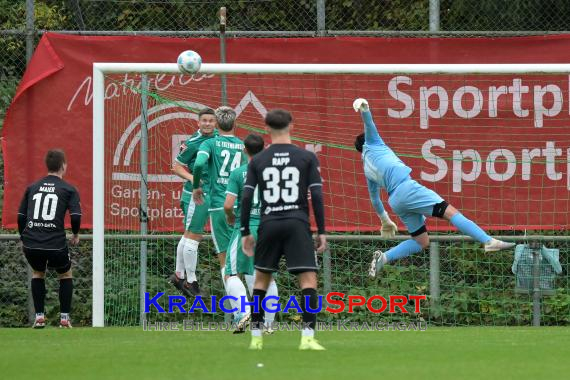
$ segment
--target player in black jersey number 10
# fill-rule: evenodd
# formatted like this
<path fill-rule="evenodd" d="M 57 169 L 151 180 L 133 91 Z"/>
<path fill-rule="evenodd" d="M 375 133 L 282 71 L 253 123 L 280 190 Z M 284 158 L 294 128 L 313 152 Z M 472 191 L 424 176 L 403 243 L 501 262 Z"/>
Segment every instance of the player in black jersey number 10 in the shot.
<path fill-rule="evenodd" d="M 61 314 L 60 327 L 65 328 L 71 328 L 69 315 L 71 306 L 73 287 L 71 265 L 65 231 L 65 214 L 69 210 L 73 235 L 70 243 L 77 246 L 79 239 L 78 234 L 81 222 L 81 211 L 79 195 L 76 189 L 62 179 L 66 172 L 67 166 L 64 152 L 60 150 L 49 150 L 45 159 L 48 175 L 27 187 L 19 208 L 18 217 L 18 226 L 22 241 L 24 254 L 33 271 L 31 286 L 36 316 L 33 328 L 41 328 L 45 327 L 44 302 L 46 292 L 45 283 L 45 273 L 48 266 L 54 268 L 58 274 L 60 286 L 59 290 L 60 310 Z"/>

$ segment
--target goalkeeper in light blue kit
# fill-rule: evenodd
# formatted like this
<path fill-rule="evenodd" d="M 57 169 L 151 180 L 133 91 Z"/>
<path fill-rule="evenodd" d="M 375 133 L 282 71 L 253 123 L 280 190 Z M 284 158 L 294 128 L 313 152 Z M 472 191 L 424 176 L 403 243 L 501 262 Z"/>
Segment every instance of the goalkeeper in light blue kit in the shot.
<path fill-rule="evenodd" d="M 397 227 L 385 210 L 380 198 L 380 189 L 384 189 L 388 192 L 390 205 L 392 209 L 401 219 L 406 226 L 412 238 L 404 241 L 386 252 L 375 251 L 373 257 L 369 271 L 369 276 L 374 277 L 389 262 L 420 252 L 429 246 L 429 238 L 425 224 L 425 216 L 432 216 L 448 220 L 463 233 L 482 243 L 486 252 L 491 252 L 511 248 L 516 244 L 501 241 L 491 237 L 476 224 L 461 214 L 457 209 L 450 205 L 435 192 L 421 185 L 410 177 L 411 168 L 404 164 L 386 144 L 380 136 L 372 118 L 366 99 L 359 98 L 354 101 L 353 106 L 356 112 L 360 112 L 364 123 L 365 133 L 358 135 L 355 141 L 355 149 L 362 153 L 362 157 L 367 184 L 371 201 L 382 222 L 382 236 L 393 237 L 397 231 Z"/>

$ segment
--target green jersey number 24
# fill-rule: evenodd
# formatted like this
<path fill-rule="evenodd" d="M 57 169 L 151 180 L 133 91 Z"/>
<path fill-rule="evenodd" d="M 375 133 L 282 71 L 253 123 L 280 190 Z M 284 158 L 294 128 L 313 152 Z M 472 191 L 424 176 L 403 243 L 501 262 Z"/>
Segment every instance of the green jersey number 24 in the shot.
<path fill-rule="evenodd" d="M 240 166 L 241 166 L 241 152 L 237 152 L 234 157 L 229 168 L 229 173 L 227 170 L 231 155 L 230 151 L 224 149 L 220 153 L 224 160 L 221 168 L 219 174 L 222 177 L 228 177 L 232 171 L 236 169 Z"/>

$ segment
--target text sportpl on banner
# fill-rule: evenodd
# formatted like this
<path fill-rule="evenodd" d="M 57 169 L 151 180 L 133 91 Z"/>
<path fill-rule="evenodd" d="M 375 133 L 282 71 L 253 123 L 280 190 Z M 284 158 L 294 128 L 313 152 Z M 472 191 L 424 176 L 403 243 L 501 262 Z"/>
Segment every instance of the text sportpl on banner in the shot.
<path fill-rule="evenodd" d="M 568 228 L 568 214 L 559 211 L 569 209 L 570 167 L 570 137 L 564 128 L 570 119 L 569 80 L 566 75 L 483 75 L 462 77 L 395 74 L 360 78 L 356 84 L 352 76 L 336 76 L 318 83 L 318 91 L 309 91 L 301 78 L 290 78 L 290 89 L 276 85 L 283 93 L 269 91 L 263 81 L 241 82 L 228 93 L 228 103 L 262 129 L 262 118 L 267 109 L 286 105 L 294 113 L 297 135 L 306 139 L 298 144 L 315 151 L 321 160 L 330 230 L 347 231 L 377 231 L 378 220 L 370 205 L 358 154 L 350 149 L 352 138 L 363 128 L 349 106 L 356 95 L 371 98 L 375 119 L 388 143 L 414 171 L 412 176 L 438 192 L 451 203 L 459 206 L 481 225 L 489 229 Z M 3 227 L 15 228 L 18 203 L 24 188 L 44 170 L 42 156 L 49 147 L 62 147 L 70 160 L 69 181 L 77 186 L 81 193 L 86 227 L 90 226 L 91 215 L 92 121 L 91 113 L 92 91 L 92 62 L 173 62 L 178 54 L 190 45 L 208 62 L 219 62 L 218 40 L 138 37 L 93 37 L 47 34 L 42 39 L 19 87 L 4 124 L 2 146 L 5 163 L 5 195 Z M 409 63 L 550 63 L 570 61 L 570 38 L 565 36 L 515 38 L 441 39 L 348 38 L 240 39 L 228 40 L 228 57 L 232 62 L 303 63 Z M 149 228 L 154 231 L 180 231 L 182 214 L 179 203 L 182 183 L 169 168 L 181 140 L 196 130 L 196 114 L 186 109 L 204 106 L 217 107 L 221 100 L 219 94 L 203 99 L 196 92 L 208 87 L 219 88 L 220 78 L 213 75 L 158 75 L 149 75 L 152 90 L 160 95 L 174 90 L 188 95 L 174 101 L 188 108 L 153 103 L 149 109 L 153 143 L 160 147 L 164 160 L 149 169 L 149 183 L 148 206 Z M 140 117 L 115 115 L 113 129 L 117 136 L 106 145 L 106 218 L 118 229 L 136 229 L 139 220 L 140 178 L 137 153 L 140 141 Z M 105 96 L 109 107 L 129 101 L 136 106 L 136 90 L 140 85 L 140 76 L 122 74 L 107 83 Z M 297 93 L 312 104 L 309 108 L 293 99 L 298 84 L 307 92 Z M 448 225 L 435 223 L 429 229 L 449 229 Z M 424 54 L 427 45 L 435 54 Z M 176 125 L 185 122 L 185 133 Z M 249 130 L 241 129 L 238 134 L 245 135 Z"/>

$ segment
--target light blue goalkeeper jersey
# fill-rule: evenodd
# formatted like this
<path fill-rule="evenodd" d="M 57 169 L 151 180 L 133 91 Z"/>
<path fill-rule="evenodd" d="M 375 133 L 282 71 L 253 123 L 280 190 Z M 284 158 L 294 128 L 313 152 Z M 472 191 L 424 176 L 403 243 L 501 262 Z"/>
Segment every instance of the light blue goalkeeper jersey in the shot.
<path fill-rule="evenodd" d="M 365 126 L 365 143 L 363 148 L 362 157 L 364 164 L 364 171 L 367 179 L 375 183 L 386 190 L 390 195 L 394 190 L 401 182 L 409 177 L 412 169 L 406 165 L 397 156 L 385 143 L 380 136 L 375 125 L 370 111 L 362 112 L 362 116 Z"/>
<path fill-rule="evenodd" d="M 364 165 L 364 172 L 367 179 L 367 184 L 372 203 L 378 214 L 384 213 L 384 208 L 379 199 L 379 189 L 384 188 L 390 196 L 397 186 L 405 180 L 410 179 L 411 168 L 404 164 L 392 150 L 388 147 L 380 136 L 374 122 L 370 111 L 366 111 L 361 113 L 365 128 L 365 143 L 363 147 L 362 157 Z"/>

